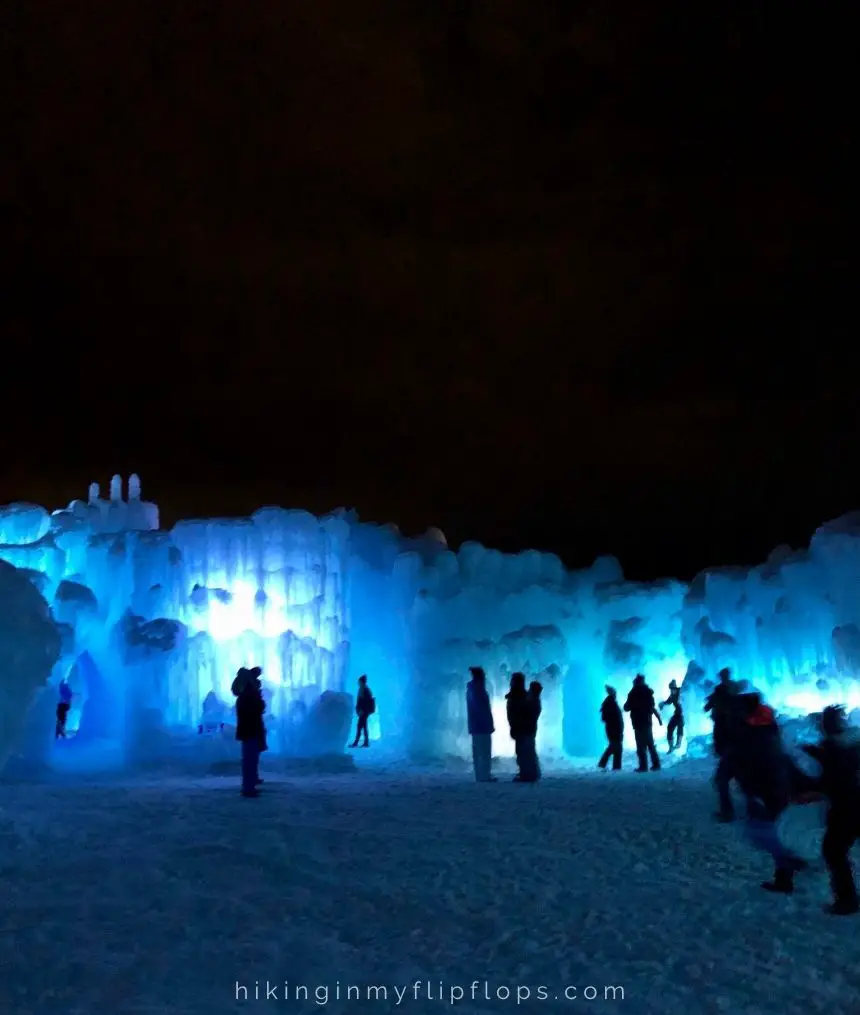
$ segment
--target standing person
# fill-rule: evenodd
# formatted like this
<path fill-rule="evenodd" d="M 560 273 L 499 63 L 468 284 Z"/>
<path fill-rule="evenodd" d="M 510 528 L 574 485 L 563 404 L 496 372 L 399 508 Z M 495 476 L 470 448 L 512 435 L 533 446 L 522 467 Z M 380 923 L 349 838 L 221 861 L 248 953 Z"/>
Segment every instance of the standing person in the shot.
<path fill-rule="evenodd" d="M 718 760 L 714 776 L 714 783 L 718 794 L 719 808 L 716 819 L 727 824 L 735 820 L 735 810 L 731 795 L 730 784 L 735 777 L 732 753 L 733 740 L 738 727 L 737 704 L 737 690 L 731 679 L 731 673 L 727 667 L 719 672 L 718 683 L 704 703 L 704 711 L 711 714 L 713 721 L 713 748 Z"/>
<path fill-rule="evenodd" d="M 857 731 L 849 727 L 843 708 L 831 706 L 824 710 L 821 719 L 822 741 L 816 745 L 805 745 L 801 748 L 821 766 L 821 774 L 814 784 L 819 793 L 829 801 L 822 852 L 829 871 L 834 900 L 828 910 L 834 915 L 850 915 L 860 911 L 860 904 L 849 854 L 852 847 L 860 836 L 860 743 Z"/>
<path fill-rule="evenodd" d="M 242 796 L 247 797 L 255 797 L 259 795 L 259 758 L 261 749 L 265 739 L 265 728 L 263 720 L 265 705 L 255 673 L 242 667 L 233 683 L 233 692 L 236 696 L 236 739 L 242 744 Z"/>
<path fill-rule="evenodd" d="M 58 689 L 58 703 L 56 707 L 56 716 L 55 739 L 66 738 L 66 726 L 69 712 L 71 708 L 73 693 L 67 680 L 63 679 L 60 683 Z"/>
<path fill-rule="evenodd" d="M 539 720 L 542 710 L 541 696 L 543 688 L 539 681 L 531 681 L 527 692 L 528 710 L 528 731 L 526 736 L 522 738 L 521 752 L 522 756 L 521 781 L 536 782 L 541 778 L 541 770 L 536 747 L 536 739 Z"/>
<path fill-rule="evenodd" d="M 472 751 L 475 779 L 479 782 L 493 782 L 498 781 L 491 775 L 492 761 L 492 736 L 495 730 L 490 699 L 486 686 L 486 676 L 482 667 L 474 666 L 469 668 L 472 678 L 466 689 L 466 695 L 468 730 L 472 740 Z"/>
<path fill-rule="evenodd" d="M 623 713 L 618 703 L 616 689 L 606 684 L 605 688 L 607 696 L 601 705 L 600 712 L 601 719 L 604 725 L 608 745 L 598 763 L 598 767 L 605 770 L 610 758 L 612 758 L 612 769 L 618 771 L 622 766 L 622 757 L 624 726 Z"/>
<path fill-rule="evenodd" d="M 674 678 L 669 685 L 669 694 L 666 700 L 659 705 L 661 709 L 669 705 L 673 705 L 673 712 L 667 727 L 667 741 L 670 754 L 680 747 L 684 732 L 684 718 L 680 695 L 681 690 Z M 677 739 L 674 738 L 677 733 Z"/>
<path fill-rule="evenodd" d="M 636 772 L 647 772 L 649 755 L 651 763 L 651 771 L 659 771 L 661 766 L 654 741 L 652 723 L 654 717 L 662 727 L 662 721 L 656 706 L 654 692 L 647 684 L 643 675 L 638 674 L 635 678 L 623 709 L 630 713 L 635 737 L 639 764 Z"/>
<path fill-rule="evenodd" d="M 777 823 L 792 801 L 802 776 L 784 751 L 779 730 L 773 711 L 763 703 L 758 693 L 739 695 L 734 702 L 739 722 L 732 735 L 731 748 L 735 775 L 747 805 L 747 834 L 754 847 L 771 855 L 774 863 L 773 880 L 762 883 L 764 890 L 787 895 L 793 893 L 795 873 L 806 868 L 807 864 L 781 843 Z"/>
<path fill-rule="evenodd" d="M 509 692 L 506 696 L 506 710 L 511 739 L 514 739 L 518 773 L 513 780 L 518 782 L 529 781 L 526 777 L 528 765 L 524 763 L 525 742 L 531 733 L 533 725 L 533 715 L 527 692 L 524 673 L 516 672 L 511 675 Z"/>
<path fill-rule="evenodd" d="M 355 709 L 357 717 L 357 725 L 355 739 L 350 746 L 354 748 L 359 746 L 359 741 L 363 734 L 364 739 L 361 746 L 367 749 L 370 745 L 369 741 L 368 722 L 370 715 L 374 714 L 376 710 L 375 699 L 368 686 L 366 675 L 361 675 L 358 681 L 358 690 Z"/>

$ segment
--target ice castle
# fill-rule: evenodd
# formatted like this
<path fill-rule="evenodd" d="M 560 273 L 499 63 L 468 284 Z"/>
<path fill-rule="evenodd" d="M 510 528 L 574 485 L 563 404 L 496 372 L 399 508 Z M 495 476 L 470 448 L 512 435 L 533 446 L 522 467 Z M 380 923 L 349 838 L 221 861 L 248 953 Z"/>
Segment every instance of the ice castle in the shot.
<path fill-rule="evenodd" d="M 688 585 L 672 580 L 646 584 L 627 582 L 616 559 L 600 558 L 588 570 L 568 572 L 557 557 L 530 550 L 511 556 L 469 542 L 453 553 L 437 529 L 418 539 L 403 538 L 395 527 L 367 524 L 345 510 L 320 519 L 299 510 L 264 508 L 246 519 L 180 521 L 170 532 L 160 529 L 158 507 L 141 499 L 140 480 L 131 475 L 125 497 L 121 478 L 113 477 L 107 501 L 94 483 L 87 498 L 52 513 L 34 504 L 0 507 L 0 766 L 12 754 L 52 767 L 133 763 L 157 750 L 167 753 L 199 732 L 204 710 L 230 724 L 232 678 L 241 664 L 263 667 L 272 752 L 293 750 L 298 720 L 329 702 L 341 702 L 334 734 L 338 749 L 345 747 L 351 695 L 359 674 L 367 673 L 379 706 L 370 731 L 389 751 L 407 756 L 468 756 L 464 695 L 468 666 L 479 662 L 487 671 L 497 719 L 496 753 L 511 753 L 504 720 L 504 696 L 511 672 L 520 670 L 545 686 L 539 745 L 543 755 L 593 755 L 603 743 L 597 712 L 607 682 L 624 692 L 636 672 L 644 672 L 660 697 L 672 678 L 684 683 L 689 735 L 707 731 L 700 703 L 721 667 L 729 666 L 786 714 L 805 715 L 833 702 L 860 707 L 860 513 L 820 527 L 807 550 L 778 549 L 758 568 L 707 570 Z M 74 692 L 68 741 L 53 742 L 56 687 L 65 678 Z"/>

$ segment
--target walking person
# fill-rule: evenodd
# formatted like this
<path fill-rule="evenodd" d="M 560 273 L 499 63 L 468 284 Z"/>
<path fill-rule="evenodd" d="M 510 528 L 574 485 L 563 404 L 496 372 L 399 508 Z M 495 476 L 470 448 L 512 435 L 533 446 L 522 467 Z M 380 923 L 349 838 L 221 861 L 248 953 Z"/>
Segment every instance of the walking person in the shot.
<path fill-rule="evenodd" d="M 466 696 L 468 731 L 472 741 L 472 754 L 475 778 L 477 782 L 493 782 L 497 781 L 492 775 L 492 736 L 495 730 L 490 699 L 486 686 L 486 676 L 483 668 L 476 666 L 470 667 L 471 679 L 466 688 Z"/>
<path fill-rule="evenodd" d="M 801 748 L 822 767 L 820 777 L 814 782 L 815 790 L 829 802 L 822 852 L 830 877 L 834 901 L 828 908 L 832 915 L 851 915 L 860 911 L 860 904 L 849 852 L 860 837 L 860 741 L 857 730 L 850 728 L 842 707 L 830 706 L 824 710 L 821 719 L 822 740 L 817 745 L 805 745 Z"/>
<path fill-rule="evenodd" d="M 782 844 L 777 821 L 788 808 L 800 786 L 799 780 L 804 778 L 784 751 L 779 730 L 773 711 L 763 703 L 758 693 L 740 695 L 733 702 L 740 721 L 732 736 L 733 772 L 746 801 L 747 814 L 746 825 L 747 836 L 755 848 L 770 855 L 775 866 L 772 880 L 761 883 L 763 888 L 773 893 L 788 894 L 793 893 L 795 873 L 807 868 L 807 863 Z"/>
<path fill-rule="evenodd" d="M 610 758 L 612 759 L 612 769 L 616 771 L 622 768 L 622 757 L 624 726 L 623 712 L 618 703 L 616 689 L 609 685 L 605 685 L 606 697 L 601 705 L 600 712 L 601 720 L 604 725 L 608 745 L 598 763 L 598 767 L 605 770 Z"/>
<path fill-rule="evenodd" d="M 350 746 L 354 748 L 359 746 L 359 741 L 363 735 L 362 747 L 366 748 L 370 746 L 369 740 L 368 723 L 369 717 L 376 712 L 375 699 L 368 686 L 366 675 L 361 675 L 358 681 L 358 691 L 355 709 L 357 717 L 357 723 L 355 739 Z"/>
<path fill-rule="evenodd" d="M 654 692 L 647 684 L 643 675 L 639 674 L 634 678 L 633 685 L 624 706 L 624 710 L 630 713 L 635 737 L 638 760 L 637 772 L 647 772 L 649 756 L 651 764 L 651 771 L 658 771 L 661 767 L 660 761 L 654 741 L 652 721 L 655 717 L 662 727 L 662 721 L 656 706 Z"/>
<path fill-rule="evenodd" d="M 717 684 L 705 702 L 704 711 L 711 714 L 713 721 L 713 749 L 718 760 L 714 775 L 714 783 L 718 796 L 719 808 L 716 819 L 724 823 L 729 823 L 735 820 L 735 810 L 730 790 L 731 783 L 735 778 L 733 754 L 733 744 L 739 725 L 737 694 L 737 689 L 731 679 L 731 673 L 727 667 L 720 671 Z"/>

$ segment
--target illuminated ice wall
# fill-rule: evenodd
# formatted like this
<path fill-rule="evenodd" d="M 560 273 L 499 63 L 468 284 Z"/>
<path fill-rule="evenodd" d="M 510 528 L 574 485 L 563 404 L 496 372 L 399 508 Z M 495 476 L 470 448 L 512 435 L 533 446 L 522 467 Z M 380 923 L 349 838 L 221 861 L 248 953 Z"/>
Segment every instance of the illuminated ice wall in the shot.
<path fill-rule="evenodd" d="M 602 557 L 588 571 L 568 572 L 554 556 L 529 551 L 510 556 L 469 543 L 452 553 L 437 530 L 419 539 L 404 539 L 393 526 L 367 525 L 345 511 L 319 520 L 305 512 L 266 508 L 247 519 L 184 521 L 169 531 L 160 530 L 157 507 L 142 500 L 139 480 L 114 478 L 106 501 L 94 484 L 88 498 L 52 514 L 35 505 L 0 507 L 0 555 L 38 594 L 22 603 L 14 629 L 30 626 L 29 658 L 47 660 L 48 687 L 41 692 L 2 673 L 4 701 L 27 689 L 22 755 L 51 764 L 136 763 L 157 750 L 194 749 L 200 729 L 232 735 L 232 678 L 240 665 L 263 667 L 271 751 L 303 751 L 302 721 L 329 730 L 328 746 L 344 748 L 356 678 L 367 673 L 379 707 L 370 725 L 372 738 L 399 755 L 469 755 L 464 695 L 468 666 L 480 663 L 488 673 L 497 725 L 496 754 L 513 753 L 503 710 L 510 674 L 518 669 L 544 686 L 539 743 L 542 754 L 593 755 L 603 744 L 597 711 L 608 682 L 624 697 L 635 672 L 644 672 L 661 699 L 671 678 L 683 682 L 689 735 L 708 732 L 701 701 L 722 665 L 757 687 L 786 715 L 808 714 L 833 701 L 860 708 L 860 514 L 819 528 L 806 551 L 777 550 L 756 569 L 711 569 L 688 586 L 672 580 L 645 585 L 625 581 L 618 561 Z M 65 677 L 75 692 L 66 743 L 52 739 L 56 686 Z M 17 656 L 7 623 L 2 637 L 9 660 Z"/>

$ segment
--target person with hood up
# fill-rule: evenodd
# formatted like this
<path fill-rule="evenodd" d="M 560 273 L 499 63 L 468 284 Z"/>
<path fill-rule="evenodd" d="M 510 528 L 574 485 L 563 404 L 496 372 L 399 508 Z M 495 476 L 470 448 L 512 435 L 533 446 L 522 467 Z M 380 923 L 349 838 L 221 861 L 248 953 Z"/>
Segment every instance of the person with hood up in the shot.
<path fill-rule="evenodd" d="M 624 706 L 624 710 L 630 713 L 634 732 L 639 763 L 636 772 L 647 772 L 649 755 L 651 763 L 651 771 L 658 771 L 661 767 L 653 736 L 652 719 L 655 718 L 662 727 L 662 720 L 656 706 L 654 692 L 647 684 L 643 675 L 639 674 L 634 678 L 633 685 Z"/>
<path fill-rule="evenodd" d="M 805 778 L 784 751 L 780 733 L 773 710 L 763 702 L 758 692 L 738 696 L 735 702 L 739 722 L 733 734 L 732 754 L 735 776 L 747 804 L 747 834 L 754 847 L 772 856 L 775 869 L 773 879 L 761 885 L 768 891 L 784 894 L 793 893 L 795 873 L 806 868 L 808 864 L 784 846 L 779 837 L 777 821 L 805 785 Z"/>
<path fill-rule="evenodd" d="M 471 679 L 466 688 L 466 696 L 468 731 L 472 741 L 472 751 L 475 779 L 479 782 L 493 782 L 497 781 L 492 775 L 492 736 L 495 730 L 490 699 L 486 684 L 486 674 L 481 666 L 470 667 Z"/>
<path fill-rule="evenodd" d="M 604 725 L 608 745 L 598 763 L 598 767 L 605 770 L 610 758 L 612 758 L 612 769 L 616 771 L 622 768 L 622 757 L 624 726 L 623 712 L 617 701 L 617 692 L 613 686 L 605 685 L 606 697 L 601 705 L 600 712 L 601 720 Z"/>
<path fill-rule="evenodd" d="M 250 670 L 243 667 L 238 672 L 232 686 L 233 693 L 236 697 L 236 739 L 242 744 L 242 796 L 247 797 L 255 797 L 259 795 L 258 786 L 262 781 L 259 775 L 259 756 L 265 745 L 266 733 L 263 717 L 265 710 L 260 681 L 261 670 L 258 666 Z"/>
<path fill-rule="evenodd" d="M 358 681 L 358 691 L 355 708 L 357 719 L 357 725 L 355 739 L 350 746 L 354 748 L 359 746 L 359 741 L 363 735 L 364 740 L 361 746 L 367 749 L 370 745 L 368 727 L 369 717 L 376 712 L 376 704 L 375 699 L 367 683 L 367 675 L 361 675 Z"/>
<path fill-rule="evenodd" d="M 536 761 L 535 742 L 537 723 L 537 716 L 526 688 L 525 675 L 519 671 L 511 675 L 510 689 L 506 697 L 506 709 L 511 737 L 514 741 L 518 768 L 518 773 L 513 780 L 517 782 L 536 782 L 536 775 L 531 758 L 533 754 Z"/>
<path fill-rule="evenodd" d="M 821 766 L 821 774 L 813 783 L 814 790 L 829 802 L 822 853 L 829 872 L 834 899 L 829 911 L 834 915 L 850 915 L 860 911 L 860 903 L 849 854 L 851 849 L 860 836 L 860 733 L 849 726 L 843 707 L 830 706 L 824 710 L 821 719 L 822 740 L 817 745 L 804 745 L 801 749 Z"/>
<path fill-rule="evenodd" d="M 730 789 L 731 783 L 734 778 L 733 744 L 740 720 L 738 713 L 738 689 L 731 679 L 731 674 L 729 668 L 724 668 L 719 672 L 717 684 L 705 701 L 704 711 L 711 714 L 713 721 L 713 748 L 718 760 L 714 775 L 714 784 L 718 795 L 719 807 L 716 819 L 727 824 L 735 820 L 735 811 Z"/>
<path fill-rule="evenodd" d="M 659 705 L 661 709 L 669 705 L 673 705 L 673 713 L 669 720 L 667 728 L 667 739 L 669 754 L 680 747 L 684 732 L 684 716 L 681 701 L 681 689 L 673 678 L 669 684 L 669 694 L 666 700 Z"/>

